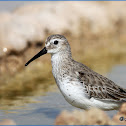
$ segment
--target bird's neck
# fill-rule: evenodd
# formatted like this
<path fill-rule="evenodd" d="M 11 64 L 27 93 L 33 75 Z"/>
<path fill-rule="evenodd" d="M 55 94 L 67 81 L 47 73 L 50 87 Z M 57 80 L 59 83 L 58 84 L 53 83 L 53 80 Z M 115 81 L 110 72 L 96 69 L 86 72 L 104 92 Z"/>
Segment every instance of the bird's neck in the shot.
<path fill-rule="evenodd" d="M 57 74 L 58 75 L 62 73 L 64 67 L 68 65 L 66 64 L 69 64 L 70 63 L 72 59 L 71 52 L 59 52 L 51 55 L 52 68 L 52 72 L 55 78 L 57 78 Z"/>
<path fill-rule="evenodd" d="M 65 61 L 73 60 L 72 59 L 72 57 L 71 52 L 57 52 L 59 53 L 52 54 L 51 57 L 51 62 L 54 63 L 65 63 Z"/>

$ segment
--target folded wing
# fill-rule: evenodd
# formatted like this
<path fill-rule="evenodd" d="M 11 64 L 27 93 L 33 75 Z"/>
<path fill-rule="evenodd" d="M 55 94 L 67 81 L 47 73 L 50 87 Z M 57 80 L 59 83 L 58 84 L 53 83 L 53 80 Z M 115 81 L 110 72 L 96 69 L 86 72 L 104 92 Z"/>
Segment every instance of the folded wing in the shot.
<path fill-rule="evenodd" d="M 80 82 L 83 85 L 88 97 L 90 98 L 93 97 L 97 99 L 104 100 L 110 100 L 114 101 L 125 102 L 126 100 L 126 90 L 117 85 L 112 81 L 105 77 L 93 71 L 93 72 L 91 71 L 87 72 L 79 71 L 78 74 L 78 78 Z"/>

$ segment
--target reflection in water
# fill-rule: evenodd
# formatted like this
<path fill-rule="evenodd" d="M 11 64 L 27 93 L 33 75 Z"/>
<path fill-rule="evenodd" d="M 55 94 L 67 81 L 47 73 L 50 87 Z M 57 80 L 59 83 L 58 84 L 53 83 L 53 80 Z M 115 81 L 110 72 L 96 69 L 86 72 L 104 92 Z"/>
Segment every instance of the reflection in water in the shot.
<path fill-rule="evenodd" d="M 45 115 L 46 118 L 50 118 L 55 119 L 55 118 L 60 112 L 60 110 L 59 109 L 54 107 L 55 108 L 50 108 L 47 107 L 43 108 L 39 108 L 35 110 L 30 113 L 22 114 L 22 116 L 26 116 L 33 115 L 37 113 L 37 114 L 41 114 Z"/>
<path fill-rule="evenodd" d="M 36 100 L 41 101 L 42 101 L 42 102 L 35 104 L 37 103 L 33 103 L 27 104 L 26 109 L 18 109 L 12 110 L 16 112 L 18 113 L 6 113 L 2 111 L 0 111 L 0 115 L 3 115 L 1 116 L 0 117 L 0 119 L 9 118 L 13 119 L 18 124 L 22 124 L 20 125 L 26 124 L 24 125 L 33 124 L 42 124 L 44 125 L 49 124 L 53 124 L 56 116 L 63 110 L 65 109 L 70 110 L 76 109 L 77 108 L 73 107 L 67 103 L 63 97 L 60 92 L 57 92 L 53 93 L 48 93 L 46 96 L 36 97 Z M 13 111 L 11 110 L 7 110 L 10 112 L 12 112 Z"/>
<path fill-rule="evenodd" d="M 4 76 L 3 75 L 1 79 L 0 77 L 1 86 L 0 91 L 0 109 L 10 109 L 15 107 L 24 105 L 26 103 L 33 103 L 35 102 L 32 96 L 45 95 L 46 93 L 46 92 L 55 90 L 54 81 L 52 76 L 51 69 L 48 70 L 47 68 L 50 65 L 46 64 L 45 63 L 44 67 L 41 65 L 44 65 L 40 63 L 36 63 L 30 66 L 33 66 L 28 68 L 22 71 L 21 71 L 14 76 L 15 77 L 10 78 L 10 75 L 8 78 L 8 75 Z M 4 84 L 1 83 L 4 81 Z M 11 79 L 8 79 L 9 78 Z"/>

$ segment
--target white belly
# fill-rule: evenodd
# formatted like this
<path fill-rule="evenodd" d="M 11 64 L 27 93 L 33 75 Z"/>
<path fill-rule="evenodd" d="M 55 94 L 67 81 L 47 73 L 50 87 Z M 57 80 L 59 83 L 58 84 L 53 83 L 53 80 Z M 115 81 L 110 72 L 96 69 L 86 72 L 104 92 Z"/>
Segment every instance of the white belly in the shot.
<path fill-rule="evenodd" d="M 86 97 L 84 89 L 80 84 L 81 83 L 73 82 L 69 83 L 69 82 L 65 80 L 66 81 L 60 82 L 59 83 L 60 87 L 59 85 L 60 90 L 64 97 L 67 101 L 67 102 L 76 107 L 84 109 L 88 109 L 92 107 L 96 107 L 104 110 L 108 110 L 117 109 L 120 105 L 119 103 L 107 102 L 100 101 L 93 98 L 89 99 L 90 98 Z"/>
<path fill-rule="evenodd" d="M 90 107 L 89 103 L 89 99 L 87 99 L 85 95 L 84 88 L 83 90 L 79 83 L 77 84 L 76 82 L 76 84 L 73 82 L 69 83 L 66 81 L 62 82 L 64 83 L 60 82 L 60 87 L 59 85 L 60 90 L 64 97 L 67 101 L 67 102 L 76 107 L 85 109 L 89 109 Z"/>

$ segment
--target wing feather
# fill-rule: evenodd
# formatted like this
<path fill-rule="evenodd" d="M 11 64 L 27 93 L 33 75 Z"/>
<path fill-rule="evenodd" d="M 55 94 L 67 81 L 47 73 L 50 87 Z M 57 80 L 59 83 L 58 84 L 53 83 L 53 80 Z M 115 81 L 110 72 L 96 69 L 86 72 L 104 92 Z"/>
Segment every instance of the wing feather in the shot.
<path fill-rule="evenodd" d="M 79 71 L 78 77 L 79 81 L 84 83 L 85 87 L 85 91 L 86 91 L 89 98 L 93 97 L 97 99 L 104 100 L 122 101 L 126 101 L 126 89 L 124 89 L 117 85 L 112 81 L 105 77 L 93 71 L 83 72 L 84 71 Z"/>

